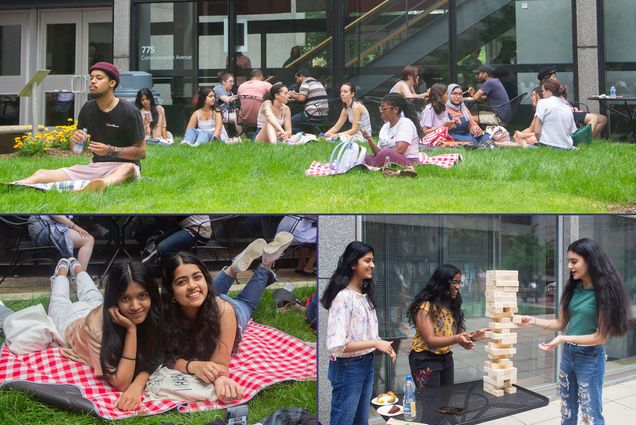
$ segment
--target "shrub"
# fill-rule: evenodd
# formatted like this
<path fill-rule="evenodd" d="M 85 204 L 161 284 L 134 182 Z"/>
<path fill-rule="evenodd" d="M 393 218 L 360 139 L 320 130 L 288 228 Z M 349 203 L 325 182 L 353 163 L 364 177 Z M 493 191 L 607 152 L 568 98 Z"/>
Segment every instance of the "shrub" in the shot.
<path fill-rule="evenodd" d="M 70 147 L 70 140 L 71 136 L 77 127 L 77 122 L 69 117 L 67 125 L 48 128 L 43 126 L 39 126 L 35 137 L 30 133 L 15 138 L 14 148 L 18 150 L 18 155 L 25 156 L 41 155 L 47 153 L 50 148 L 56 148 L 68 150 Z"/>

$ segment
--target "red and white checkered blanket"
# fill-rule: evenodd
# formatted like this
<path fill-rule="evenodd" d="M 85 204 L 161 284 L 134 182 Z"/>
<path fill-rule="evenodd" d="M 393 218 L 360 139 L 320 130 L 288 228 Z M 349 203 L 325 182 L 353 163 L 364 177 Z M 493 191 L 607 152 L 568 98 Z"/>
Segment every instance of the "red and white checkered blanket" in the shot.
<path fill-rule="evenodd" d="M 243 399 L 226 404 L 220 401 L 187 403 L 168 400 L 150 401 L 143 401 L 140 410 L 133 412 L 124 412 L 113 406 L 121 393 L 114 389 L 106 380 L 95 377 L 91 368 L 62 356 L 57 348 L 49 348 L 43 351 L 21 356 L 17 356 L 10 352 L 5 343 L 0 354 L 0 386 L 13 381 L 27 381 L 48 384 L 69 384 L 77 386 L 85 398 L 92 402 L 96 413 L 104 419 L 119 419 L 140 415 L 152 415 L 162 413 L 177 407 L 182 413 L 220 409 L 244 403 L 253 398 L 261 389 L 279 382 L 290 380 L 302 381 L 316 379 L 316 349 L 300 340 L 276 329 L 252 321 L 243 334 L 238 355 L 232 358 L 230 363 L 231 377 L 240 384 L 245 395 Z"/>
<path fill-rule="evenodd" d="M 429 156 L 424 152 L 419 152 L 419 163 L 415 165 L 435 165 L 444 168 L 451 168 L 456 163 L 463 159 L 461 155 L 456 153 L 433 156 Z M 345 173 L 354 169 L 358 168 L 372 171 L 380 169 L 378 168 L 368 166 L 364 164 L 360 164 L 345 171 L 333 170 L 328 163 L 320 163 L 316 161 L 313 161 L 309 168 L 304 172 L 308 176 L 331 176 Z"/>

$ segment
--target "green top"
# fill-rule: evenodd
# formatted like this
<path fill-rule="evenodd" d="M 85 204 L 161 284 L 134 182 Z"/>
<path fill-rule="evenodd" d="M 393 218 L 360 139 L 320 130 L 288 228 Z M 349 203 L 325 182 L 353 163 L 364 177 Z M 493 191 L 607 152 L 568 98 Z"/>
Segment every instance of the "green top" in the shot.
<path fill-rule="evenodd" d="M 597 330 L 598 326 L 597 321 L 597 308 L 594 289 L 592 285 L 586 290 L 580 280 L 576 285 L 574 292 L 569 304 L 570 319 L 565 332 L 569 335 L 583 335 L 594 334 Z"/>

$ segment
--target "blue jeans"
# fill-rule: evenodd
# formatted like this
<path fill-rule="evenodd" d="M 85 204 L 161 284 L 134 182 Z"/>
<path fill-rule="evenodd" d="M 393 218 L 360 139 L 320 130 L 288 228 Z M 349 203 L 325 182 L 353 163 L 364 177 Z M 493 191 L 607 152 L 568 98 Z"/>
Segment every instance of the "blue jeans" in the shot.
<path fill-rule="evenodd" d="M 365 355 L 349 358 L 338 358 L 329 362 L 328 377 L 332 386 L 331 412 L 330 421 L 331 425 L 368 425 L 370 404 L 374 381 L 374 352 Z"/>
<path fill-rule="evenodd" d="M 227 293 L 234 282 L 235 278 L 228 275 L 224 269 L 218 272 L 213 279 L 213 284 L 215 289 L 222 299 L 230 303 L 234 309 L 241 334 L 245 329 L 253 313 L 259 304 L 264 292 L 265 288 L 276 281 L 276 276 L 273 271 L 260 265 L 256 270 L 241 292 L 234 298 L 228 296 Z"/>
<path fill-rule="evenodd" d="M 604 425 L 605 423 L 602 413 L 602 392 L 606 358 L 604 346 L 578 346 L 566 343 L 563 346 L 562 357 L 559 374 L 559 385 L 558 389 L 561 400 L 561 425 L 577 425 L 579 405 L 583 419 L 587 419 L 586 423 L 592 423 L 596 425 Z"/>
<path fill-rule="evenodd" d="M 196 146 L 209 143 L 212 139 L 214 134 L 213 131 L 200 130 L 200 129 L 187 128 L 184 137 L 183 141 L 194 146 Z"/>
<path fill-rule="evenodd" d="M 188 231 L 181 229 L 161 241 L 157 246 L 157 250 L 160 256 L 166 258 L 176 254 L 180 251 L 192 248 L 196 243 L 196 238 L 191 235 Z"/>

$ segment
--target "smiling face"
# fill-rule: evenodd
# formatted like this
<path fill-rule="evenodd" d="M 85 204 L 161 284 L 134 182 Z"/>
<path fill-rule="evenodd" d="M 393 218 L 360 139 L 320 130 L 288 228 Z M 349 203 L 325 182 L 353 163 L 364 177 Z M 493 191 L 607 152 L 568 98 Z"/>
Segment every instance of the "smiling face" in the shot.
<path fill-rule="evenodd" d="M 451 298 L 455 299 L 458 295 L 460 293 L 461 283 L 461 275 L 462 274 L 458 273 L 453 276 L 453 277 L 451 281 L 450 282 L 449 281 Z"/>
<path fill-rule="evenodd" d="M 183 264 L 176 268 L 172 285 L 173 295 L 176 303 L 180 305 L 183 310 L 196 310 L 202 305 L 206 298 L 208 293 L 208 289 L 207 282 L 203 273 L 196 264 Z"/>
<path fill-rule="evenodd" d="M 130 320 L 136 325 L 138 325 L 144 322 L 150 311 L 151 303 L 151 298 L 147 289 L 138 282 L 133 281 L 128 284 L 125 293 L 121 295 L 117 301 L 117 306 L 121 314 Z"/>
<path fill-rule="evenodd" d="M 587 263 L 583 257 L 576 253 L 572 251 L 568 251 L 567 257 L 568 259 L 568 269 L 573 279 L 576 280 L 589 281 L 590 279 Z"/>
<path fill-rule="evenodd" d="M 89 91 L 94 97 L 98 97 L 114 89 L 116 84 L 116 80 L 111 80 L 107 74 L 103 71 L 99 70 L 93 70 L 90 74 L 90 80 Z"/>
<path fill-rule="evenodd" d="M 363 256 L 359 258 L 355 266 L 353 266 L 353 271 L 354 277 L 363 280 L 367 280 L 372 279 L 373 271 L 375 267 L 374 260 L 374 256 L 373 252 L 369 252 Z"/>

